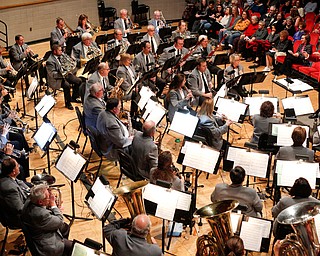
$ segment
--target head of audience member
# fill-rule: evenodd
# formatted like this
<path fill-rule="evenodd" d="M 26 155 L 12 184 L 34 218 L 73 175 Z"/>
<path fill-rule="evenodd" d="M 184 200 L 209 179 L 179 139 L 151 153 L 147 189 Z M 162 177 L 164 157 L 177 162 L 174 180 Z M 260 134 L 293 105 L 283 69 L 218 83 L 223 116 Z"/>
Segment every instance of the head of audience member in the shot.
<path fill-rule="evenodd" d="M 230 63 L 234 68 L 238 68 L 240 63 L 240 57 L 239 55 L 234 53 L 235 54 L 231 54 L 229 58 Z"/>
<path fill-rule="evenodd" d="M 232 8 L 231 7 L 227 7 L 225 10 L 225 15 L 228 16 L 232 14 Z"/>
<path fill-rule="evenodd" d="M 234 236 L 230 238 L 229 238 L 226 243 L 225 251 L 225 255 L 230 256 L 241 256 L 245 255 L 244 244 L 242 239 L 238 236 Z"/>
<path fill-rule="evenodd" d="M 122 19 L 126 19 L 128 14 L 128 11 L 125 9 L 121 9 L 120 12 L 120 18 Z"/>
<path fill-rule="evenodd" d="M 269 9 L 269 13 L 271 17 L 272 16 L 275 15 L 277 10 L 276 6 L 272 5 Z"/>
<path fill-rule="evenodd" d="M 286 40 L 288 40 L 289 34 L 287 30 L 282 30 L 279 34 L 279 38 L 281 42 L 282 40 L 282 42 Z"/>
<path fill-rule="evenodd" d="M 144 41 L 141 43 L 142 51 L 145 55 L 148 55 L 151 51 L 151 45 L 149 41 Z"/>
<path fill-rule="evenodd" d="M 297 8 L 296 7 L 292 7 L 290 10 L 290 16 L 293 18 L 300 17 L 300 15 Z"/>
<path fill-rule="evenodd" d="M 310 42 L 311 38 L 309 34 L 305 35 L 302 35 L 301 40 L 301 44 L 306 44 L 306 45 L 310 44 Z"/>
<path fill-rule="evenodd" d="M 302 21 L 301 20 L 298 24 L 298 30 L 300 31 L 304 31 L 306 27 L 306 23 Z"/>
<path fill-rule="evenodd" d="M 291 189 L 290 190 L 289 195 L 295 198 L 307 198 L 311 195 L 312 191 L 311 187 L 308 181 L 304 178 L 300 177 L 301 178 L 296 179 Z"/>
<path fill-rule="evenodd" d="M 265 28 L 265 21 L 261 20 L 259 22 L 258 28 L 261 30 Z"/>
<path fill-rule="evenodd" d="M 154 122 L 152 121 L 147 121 L 145 122 L 144 123 L 142 127 L 143 135 L 145 137 L 154 137 L 156 129 L 156 126 Z"/>
<path fill-rule="evenodd" d="M 156 10 L 155 12 L 154 10 L 154 19 L 158 21 L 158 19 L 159 21 L 161 17 L 161 13 L 160 10 Z"/>
<path fill-rule="evenodd" d="M 85 14 L 81 14 L 78 19 L 78 26 L 83 27 L 85 27 L 87 23 L 88 19 L 88 16 Z"/>
<path fill-rule="evenodd" d="M 270 101 L 266 101 L 262 103 L 260 109 L 260 116 L 262 117 L 264 117 L 268 118 L 273 116 L 274 112 L 274 106 L 272 102 Z"/>
<path fill-rule="evenodd" d="M 147 28 L 147 32 L 150 37 L 153 37 L 155 33 L 155 27 L 152 25 L 148 25 Z"/>
<path fill-rule="evenodd" d="M 207 67 L 207 63 L 205 59 L 203 58 L 198 58 L 196 62 L 197 62 L 197 68 L 199 72 L 204 73 L 206 71 Z"/>
<path fill-rule="evenodd" d="M 213 116 L 214 105 L 213 104 L 213 99 L 211 98 L 206 98 L 202 103 L 199 113 L 199 115 L 203 115 L 211 117 Z"/>
<path fill-rule="evenodd" d="M 238 8 L 238 3 L 239 5 L 238 0 L 231 0 L 231 5 L 233 6 L 237 6 Z"/>
<path fill-rule="evenodd" d="M 119 99 L 115 98 L 108 98 L 107 102 L 106 103 L 106 111 L 112 112 L 113 114 L 118 115 L 120 113 L 121 107 L 121 101 Z"/>
<path fill-rule="evenodd" d="M 293 24 L 294 22 L 292 17 L 290 16 L 289 15 L 286 19 L 286 27 L 289 28 L 292 26 L 293 26 Z"/>
<path fill-rule="evenodd" d="M 237 166 L 233 168 L 230 172 L 230 177 L 232 184 L 237 185 L 241 185 L 243 182 L 245 178 L 246 174 L 244 169 L 240 166 Z"/>
<path fill-rule="evenodd" d="M 53 201 L 51 198 L 51 193 L 49 192 L 49 188 L 47 185 L 43 184 L 39 184 L 32 187 L 30 191 L 30 200 L 32 203 L 42 207 L 47 207 L 52 206 L 51 203 Z"/>
<path fill-rule="evenodd" d="M 201 40 L 201 43 L 200 44 L 203 49 L 206 49 L 208 45 L 209 41 L 207 36 L 205 35 L 200 35 L 198 39 L 199 43 Z"/>
<path fill-rule="evenodd" d="M 90 33 L 86 32 L 82 34 L 81 37 L 82 43 L 86 46 L 90 46 L 90 45 L 92 42 L 92 35 Z"/>
<path fill-rule="evenodd" d="M 108 75 L 110 71 L 109 65 L 108 62 L 101 62 L 98 66 L 97 70 L 99 74 L 103 77 L 108 77 Z"/>
<path fill-rule="evenodd" d="M 257 16 L 253 15 L 251 18 L 251 23 L 254 25 L 258 23 L 259 22 L 259 18 Z"/>
<path fill-rule="evenodd" d="M 21 35 L 16 35 L 15 38 L 16 44 L 20 46 L 22 46 L 24 43 L 24 37 Z"/>
<path fill-rule="evenodd" d="M 121 30 L 120 29 L 116 29 L 115 28 L 114 33 L 115 40 L 120 41 L 123 39 L 123 34 Z"/>
<path fill-rule="evenodd" d="M 245 11 L 243 11 L 241 15 L 241 19 L 244 21 L 250 18 L 249 15 L 249 13 Z"/>
<path fill-rule="evenodd" d="M 284 18 L 284 14 L 282 12 L 278 12 L 276 17 L 276 21 L 280 23 L 283 23 Z"/>
<path fill-rule="evenodd" d="M 174 47 L 179 50 L 180 50 L 182 49 L 184 44 L 184 39 L 180 36 L 178 36 L 174 38 Z"/>
<path fill-rule="evenodd" d="M 209 1 L 208 7 L 210 10 L 214 10 L 214 8 L 215 2 L 213 1 Z"/>
<path fill-rule="evenodd" d="M 57 28 L 61 30 L 64 29 L 65 25 L 65 23 L 63 19 L 59 17 L 59 18 L 56 19 L 56 24 Z"/>
<path fill-rule="evenodd" d="M 232 8 L 232 12 L 231 13 L 233 17 L 238 17 L 239 15 L 239 11 L 237 6 L 233 6 Z"/>
<path fill-rule="evenodd" d="M 130 66 L 132 61 L 132 58 L 130 54 L 124 53 L 125 54 L 121 54 L 120 57 L 119 65 Z"/>
<path fill-rule="evenodd" d="M 187 25 L 185 21 L 184 20 L 180 20 L 178 23 L 178 31 L 181 33 L 185 33 L 187 29 Z"/>
<path fill-rule="evenodd" d="M 293 146 L 299 147 L 297 146 L 302 146 L 306 138 L 306 130 L 302 127 L 298 126 L 300 127 L 296 127 L 293 131 L 291 137 L 293 141 Z"/>
<path fill-rule="evenodd" d="M 286 0 L 285 2 L 285 6 L 290 6 L 291 4 L 291 0 Z"/>
<path fill-rule="evenodd" d="M 298 8 L 298 9 L 302 7 L 301 5 L 301 1 L 297 0 L 295 3 L 296 8 Z"/>
<path fill-rule="evenodd" d="M 97 82 L 97 83 L 92 84 L 89 89 L 90 95 L 99 99 L 102 99 L 104 95 L 104 90 L 102 84 Z"/>
<path fill-rule="evenodd" d="M 221 4 L 217 4 L 216 7 L 216 13 L 221 14 L 222 16 L 223 12 L 223 8 Z"/>
<path fill-rule="evenodd" d="M 6 158 L 8 159 L 4 159 L 1 166 L 1 177 L 10 177 L 15 179 L 20 173 L 20 167 L 16 160 L 13 158 Z"/>
<path fill-rule="evenodd" d="M 172 81 L 169 86 L 169 90 L 181 89 L 185 85 L 186 81 L 185 75 L 181 73 L 180 73 L 173 77 Z"/>
<path fill-rule="evenodd" d="M 132 224 L 131 233 L 136 236 L 143 238 L 146 238 L 148 233 L 150 232 L 151 226 L 151 222 L 148 216 L 144 214 L 139 214 L 141 215 L 137 215 L 133 220 Z"/>
<path fill-rule="evenodd" d="M 62 47 L 61 46 L 57 44 L 53 44 L 52 49 L 52 53 L 56 56 L 61 56 L 63 52 L 62 49 Z"/>
<path fill-rule="evenodd" d="M 271 33 L 275 34 L 277 31 L 276 27 L 277 26 L 273 25 L 271 27 Z"/>

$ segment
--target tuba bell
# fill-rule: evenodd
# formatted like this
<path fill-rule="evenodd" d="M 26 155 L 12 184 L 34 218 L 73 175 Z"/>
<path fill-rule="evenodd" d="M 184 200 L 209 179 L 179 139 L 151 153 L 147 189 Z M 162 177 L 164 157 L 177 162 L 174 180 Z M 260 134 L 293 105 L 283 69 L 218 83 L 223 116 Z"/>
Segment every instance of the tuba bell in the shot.
<path fill-rule="evenodd" d="M 277 217 L 277 221 L 282 224 L 290 224 L 292 227 L 295 233 L 287 235 L 285 239 L 282 241 L 279 252 L 279 255 L 284 256 L 293 256 L 297 255 L 306 256 L 317 256 L 320 251 L 320 247 L 315 225 L 314 220 L 314 216 L 320 213 L 320 202 L 303 202 L 291 206 L 282 211 Z"/>
<path fill-rule="evenodd" d="M 225 247 L 227 240 L 233 236 L 233 232 L 231 224 L 230 212 L 238 206 L 238 201 L 232 200 L 223 200 L 205 206 L 197 210 L 194 214 L 195 217 L 205 218 L 209 224 L 212 232 L 207 235 L 204 235 L 198 238 L 197 243 L 197 256 L 224 256 Z"/>

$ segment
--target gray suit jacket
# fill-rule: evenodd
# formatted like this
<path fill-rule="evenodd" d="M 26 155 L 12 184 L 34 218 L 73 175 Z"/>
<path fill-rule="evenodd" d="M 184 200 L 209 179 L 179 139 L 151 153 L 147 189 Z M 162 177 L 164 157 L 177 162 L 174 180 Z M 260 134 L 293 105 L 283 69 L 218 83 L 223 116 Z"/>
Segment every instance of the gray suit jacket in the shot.
<path fill-rule="evenodd" d="M 196 67 L 189 75 L 187 80 L 189 88 L 190 88 L 194 97 L 196 97 L 198 103 L 199 97 L 203 94 L 202 90 L 204 87 L 202 76 Z M 207 68 L 204 73 L 205 76 L 208 84 L 209 89 L 210 91 L 210 84 L 212 80 L 210 72 Z"/>
<path fill-rule="evenodd" d="M 185 39 L 186 38 L 190 37 L 190 31 L 186 31 L 185 33 L 182 33 L 177 30 L 176 30 L 172 32 L 172 39 L 173 39 L 178 36 L 180 36 Z"/>
<path fill-rule="evenodd" d="M 126 128 L 122 125 L 120 120 L 112 113 L 108 111 L 101 111 L 98 117 L 96 124 L 97 129 L 99 133 L 99 139 L 98 143 L 100 148 L 104 154 L 108 159 L 113 160 L 117 159 L 117 154 L 116 150 L 124 148 L 131 144 L 131 139 L 125 136 L 125 130 Z"/>
<path fill-rule="evenodd" d="M 137 70 L 143 74 L 144 73 L 148 71 L 146 64 L 146 59 L 144 54 L 142 53 L 144 52 L 139 52 L 135 57 L 133 60 L 133 65 L 136 69 Z M 155 65 L 155 60 L 153 56 L 153 54 L 148 54 L 149 62 L 150 63 L 154 63 Z M 150 66 L 149 65 L 149 69 L 153 69 L 151 68 L 154 67 L 154 65 Z"/>
<path fill-rule="evenodd" d="M 64 45 L 65 47 L 66 40 L 65 38 L 57 27 L 55 27 L 50 34 L 50 45 L 56 44 L 56 43 L 63 47 Z"/>
<path fill-rule="evenodd" d="M 50 210 L 36 205 L 27 200 L 24 206 L 21 217 L 23 223 L 26 227 L 34 243 L 35 247 L 37 251 L 37 255 L 42 256 L 55 256 L 63 254 L 64 246 L 63 237 L 59 230 L 64 224 L 63 220 L 63 216 L 60 211 L 57 207 L 50 209 Z"/>
<path fill-rule="evenodd" d="M 149 137 L 145 137 L 142 132 L 138 131 L 139 132 L 135 133 L 134 138 L 132 144 L 132 156 L 141 175 L 146 178 L 150 180 L 150 172 L 151 168 L 156 167 L 158 163 L 158 150 L 153 140 L 153 138 Z"/>
<path fill-rule="evenodd" d="M 160 36 L 158 34 L 154 34 L 154 38 L 156 42 L 157 46 L 159 46 L 161 42 Z M 147 34 L 145 34 L 142 39 L 144 41 L 149 41 L 151 45 L 151 39 L 149 39 L 149 35 Z"/>
<path fill-rule="evenodd" d="M 6 66 L 7 66 L 5 62 L 4 61 L 3 57 L 0 55 L 0 75 L 3 76 L 7 74 Z"/>
<path fill-rule="evenodd" d="M 84 102 L 83 107 L 85 123 L 87 126 L 91 126 L 95 128 L 96 128 L 96 124 L 98 116 L 100 113 L 100 112 L 105 110 L 105 104 L 97 98 L 91 95 L 89 95 L 85 98 Z"/>
<path fill-rule="evenodd" d="M 281 120 L 277 118 L 271 117 L 270 118 L 262 117 L 259 115 L 254 115 L 252 119 L 253 124 L 254 128 L 253 135 L 251 141 L 253 143 L 258 143 L 260 138 L 261 134 L 266 133 L 268 133 L 270 123 L 281 123 Z"/>
<path fill-rule="evenodd" d="M 73 46 L 72 50 L 71 55 L 72 58 L 77 61 L 77 65 L 79 68 L 81 64 L 80 59 L 80 58 L 84 59 L 86 58 L 83 44 L 84 43 L 80 42 L 79 43 L 74 46 Z M 93 47 L 100 49 L 96 43 L 94 42 L 92 42 L 90 46 Z"/>
<path fill-rule="evenodd" d="M 122 20 L 121 18 L 117 18 L 119 19 L 115 20 L 114 25 L 114 29 L 120 29 L 123 34 L 124 34 L 125 28 L 123 26 Z"/>
<path fill-rule="evenodd" d="M 231 65 L 227 67 L 224 71 L 224 75 L 225 83 L 229 81 L 235 77 L 235 73 L 231 71 L 234 71 L 235 70 L 233 66 Z M 238 71 L 240 75 L 244 73 L 244 69 L 242 65 L 239 65 L 238 67 Z"/>
<path fill-rule="evenodd" d="M 280 147 L 279 151 L 276 157 L 276 159 L 283 160 L 296 160 L 296 155 L 304 155 L 309 157 L 309 161 L 314 161 L 314 151 L 310 149 L 303 146 L 286 146 L 284 147 Z"/>
<path fill-rule="evenodd" d="M 22 65 L 23 63 L 23 61 L 28 55 L 24 52 L 23 52 L 18 44 L 15 44 L 10 48 L 9 53 L 10 61 L 13 67 L 17 72 Z M 28 47 L 27 43 L 22 45 L 24 51 L 25 51 Z"/>
<path fill-rule="evenodd" d="M 49 86 L 53 89 L 60 89 L 62 81 L 64 78 L 61 73 L 61 65 L 54 55 L 52 54 L 51 54 L 46 62 L 47 77 Z"/>
<path fill-rule="evenodd" d="M 186 109 L 186 107 L 190 107 L 189 100 L 188 100 L 185 98 L 183 99 L 181 96 L 180 92 L 177 90 L 170 90 L 169 95 L 169 100 L 166 100 L 166 107 L 168 110 L 168 119 L 171 123 L 172 122 L 175 112 L 179 109 Z M 188 93 L 186 90 L 183 90 L 183 93 L 185 97 L 186 97 Z"/>
<path fill-rule="evenodd" d="M 95 71 L 89 78 L 86 83 L 85 98 L 89 95 L 89 90 L 91 85 L 96 83 L 100 83 L 102 86 L 104 85 L 102 80 L 100 76 L 99 75 L 98 71 Z M 104 88 L 105 92 L 106 92 L 112 89 L 113 87 L 114 86 L 110 85 L 108 77 L 105 77 L 106 84 L 106 88 Z"/>
<path fill-rule="evenodd" d="M 164 64 L 166 60 L 170 59 L 171 57 L 175 56 L 175 51 L 172 52 L 170 51 L 176 48 L 174 46 L 170 46 L 170 47 L 164 49 L 164 50 L 159 59 L 159 63 L 160 65 Z M 182 57 L 186 54 L 188 53 L 188 49 L 184 47 L 182 49 L 182 55 L 181 55 Z"/>
<path fill-rule="evenodd" d="M 124 80 L 122 84 L 121 83 L 121 88 L 125 91 L 126 91 L 133 85 L 131 77 L 129 72 L 128 69 L 132 69 L 131 70 L 135 76 L 135 80 L 137 76 L 135 71 L 133 67 L 131 66 L 125 67 L 127 66 L 122 65 L 118 67 L 116 74 L 117 77 L 125 79 Z"/>

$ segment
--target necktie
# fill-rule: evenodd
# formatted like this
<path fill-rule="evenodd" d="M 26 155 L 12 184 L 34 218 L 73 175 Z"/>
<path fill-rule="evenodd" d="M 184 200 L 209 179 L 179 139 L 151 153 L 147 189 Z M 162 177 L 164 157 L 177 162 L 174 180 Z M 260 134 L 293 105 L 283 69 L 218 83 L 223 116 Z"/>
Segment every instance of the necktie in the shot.
<path fill-rule="evenodd" d="M 128 25 L 125 19 L 124 21 L 124 25 L 125 25 L 124 29 L 127 30 L 128 29 Z"/>
<path fill-rule="evenodd" d="M 148 71 L 150 68 L 150 66 L 148 66 L 149 62 L 149 58 L 148 55 L 145 55 L 146 65 L 146 70 Z"/>
<path fill-rule="evenodd" d="M 155 54 L 156 52 L 155 51 L 155 47 L 153 39 L 155 38 L 151 37 L 150 36 L 151 41 L 150 39 L 151 42 L 152 52 L 153 53 Z"/>
<path fill-rule="evenodd" d="M 103 85 L 103 87 L 106 92 L 106 78 L 104 78 L 102 79 Z"/>
<path fill-rule="evenodd" d="M 201 54 L 203 58 L 206 58 L 208 54 L 206 50 L 202 48 L 202 53 Z"/>
<path fill-rule="evenodd" d="M 58 56 L 57 58 L 60 64 L 61 64 L 61 56 Z"/>
<path fill-rule="evenodd" d="M 208 93 L 209 91 L 208 85 L 205 78 L 204 73 L 202 73 L 202 78 L 205 90 L 205 93 Z"/>
<path fill-rule="evenodd" d="M 23 46 L 20 46 L 22 54 L 24 51 Z"/>

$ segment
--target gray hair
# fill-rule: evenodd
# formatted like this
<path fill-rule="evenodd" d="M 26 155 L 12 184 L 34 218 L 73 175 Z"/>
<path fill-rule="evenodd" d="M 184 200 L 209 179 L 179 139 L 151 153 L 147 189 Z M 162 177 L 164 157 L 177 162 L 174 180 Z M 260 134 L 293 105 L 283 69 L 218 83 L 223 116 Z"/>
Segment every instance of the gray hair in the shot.
<path fill-rule="evenodd" d="M 154 26 L 150 24 L 150 25 L 147 26 L 147 29 L 148 31 L 153 29 L 154 31 L 155 27 Z"/>
<path fill-rule="evenodd" d="M 149 218 L 147 218 L 148 222 L 146 226 L 142 228 L 137 226 L 136 221 L 137 223 L 138 218 L 141 218 L 141 215 L 139 215 L 135 217 L 132 223 L 132 227 L 131 230 L 132 234 L 133 234 L 140 237 L 146 237 L 149 232 L 151 228 L 151 222 Z"/>
<path fill-rule="evenodd" d="M 102 89 L 102 84 L 98 82 L 93 84 L 92 84 L 89 89 L 90 95 L 95 96 L 95 95 L 100 89 L 101 87 Z"/>
<path fill-rule="evenodd" d="M 46 198 L 45 192 L 48 188 L 49 187 L 45 184 L 38 184 L 40 185 L 35 185 L 35 186 L 31 188 L 30 193 L 30 201 L 33 203 L 37 204 L 39 200 L 42 200 Z"/>
<path fill-rule="evenodd" d="M 86 32 L 84 33 L 83 33 L 81 37 L 82 41 L 88 39 L 92 39 L 92 35 L 90 33 Z"/>

